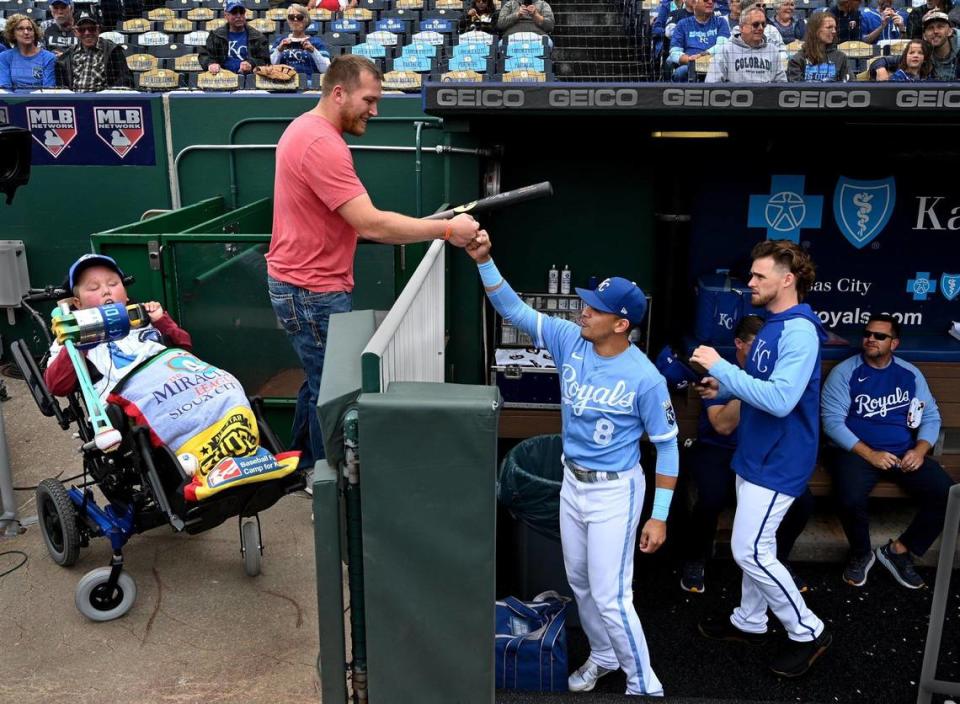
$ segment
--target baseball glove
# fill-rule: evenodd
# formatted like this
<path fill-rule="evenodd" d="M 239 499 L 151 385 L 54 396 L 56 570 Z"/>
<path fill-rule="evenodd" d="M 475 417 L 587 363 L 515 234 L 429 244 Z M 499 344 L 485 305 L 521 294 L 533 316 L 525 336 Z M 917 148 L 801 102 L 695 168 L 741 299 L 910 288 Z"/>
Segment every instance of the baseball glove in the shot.
<path fill-rule="evenodd" d="M 260 66 L 255 68 L 255 73 L 271 81 L 286 82 L 296 79 L 297 74 L 296 70 L 290 66 L 282 64 L 277 65 L 268 65 Z"/>

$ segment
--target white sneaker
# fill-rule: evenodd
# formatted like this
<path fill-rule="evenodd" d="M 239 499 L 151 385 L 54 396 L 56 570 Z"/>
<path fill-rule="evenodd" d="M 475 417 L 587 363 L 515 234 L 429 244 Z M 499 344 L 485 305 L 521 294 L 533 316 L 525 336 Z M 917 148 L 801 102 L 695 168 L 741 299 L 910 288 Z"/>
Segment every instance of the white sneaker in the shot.
<path fill-rule="evenodd" d="M 571 692 L 587 692 L 593 690 L 598 680 L 602 677 L 616 671 L 601 667 L 588 659 L 582 666 L 569 676 L 568 681 L 568 687 Z"/>
<path fill-rule="evenodd" d="M 303 490 L 305 493 L 311 496 L 313 495 L 313 489 L 312 485 L 308 481 Z"/>
<path fill-rule="evenodd" d="M 960 322 L 952 321 L 952 325 L 948 330 L 948 334 L 949 334 L 956 339 L 960 341 Z"/>

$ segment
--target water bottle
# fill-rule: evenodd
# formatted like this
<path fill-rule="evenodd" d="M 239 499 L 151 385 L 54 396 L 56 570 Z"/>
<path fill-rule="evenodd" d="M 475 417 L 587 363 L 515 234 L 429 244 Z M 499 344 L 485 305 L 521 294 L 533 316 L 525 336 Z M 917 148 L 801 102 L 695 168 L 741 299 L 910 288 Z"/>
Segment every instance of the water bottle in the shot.
<path fill-rule="evenodd" d="M 548 293 L 555 294 L 558 292 L 558 285 L 559 273 L 556 265 L 554 263 L 548 271 Z"/>
<path fill-rule="evenodd" d="M 565 265 L 560 277 L 560 294 L 570 294 L 571 288 L 571 282 L 572 274 L 568 265 Z"/>

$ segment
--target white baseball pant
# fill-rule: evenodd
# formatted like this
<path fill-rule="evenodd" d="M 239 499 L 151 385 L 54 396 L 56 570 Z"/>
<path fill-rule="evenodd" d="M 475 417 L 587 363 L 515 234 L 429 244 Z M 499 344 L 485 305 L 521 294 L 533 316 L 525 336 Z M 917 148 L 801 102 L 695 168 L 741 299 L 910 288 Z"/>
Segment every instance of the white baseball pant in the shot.
<path fill-rule="evenodd" d="M 767 608 L 771 609 L 783 625 L 790 639 L 796 641 L 811 641 L 822 633 L 825 625 L 806 605 L 790 574 L 776 558 L 776 531 L 795 498 L 749 482 L 738 476 L 736 480 L 737 506 L 734 522 L 731 548 L 736 562 L 743 572 L 741 602 L 729 618 L 733 625 L 744 632 L 763 633 L 767 631 Z"/>
<path fill-rule="evenodd" d="M 645 480 L 639 466 L 619 473 L 619 479 L 592 483 L 578 481 L 570 470 L 565 468 L 560 497 L 560 530 L 567 578 L 576 598 L 581 624 L 589 640 L 591 650 L 590 659 L 599 666 L 610 670 L 623 669 L 627 677 L 627 694 L 663 695 L 663 688 L 651 666 L 645 637 L 633 604 L 632 576 L 636 537 L 645 490 Z"/>

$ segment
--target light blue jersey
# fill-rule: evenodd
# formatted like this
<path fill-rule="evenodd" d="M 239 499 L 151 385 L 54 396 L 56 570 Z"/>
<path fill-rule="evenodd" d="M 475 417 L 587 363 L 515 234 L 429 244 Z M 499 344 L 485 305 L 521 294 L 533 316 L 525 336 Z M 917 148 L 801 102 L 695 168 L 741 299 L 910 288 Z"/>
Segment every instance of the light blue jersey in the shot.
<path fill-rule="evenodd" d="M 572 322 L 544 315 L 525 305 L 504 280 L 500 287 L 487 295 L 500 314 L 529 335 L 537 346 L 549 350 L 557 365 L 561 390 L 561 411 L 563 426 L 563 444 L 565 457 L 582 468 L 600 471 L 615 471 L 631 469 L 639 464 L 640 455 L 639 440 L 645 431 L 657 448 L 657 473 L 676 477 L 678 466 L 676 443 L 678 429 L 675 414 L 664 379 L 649 359 L 633 344 L 615 357 L 604 357 L 597 354 L 592 343 L 582 338 L 579 327 Z"/>

